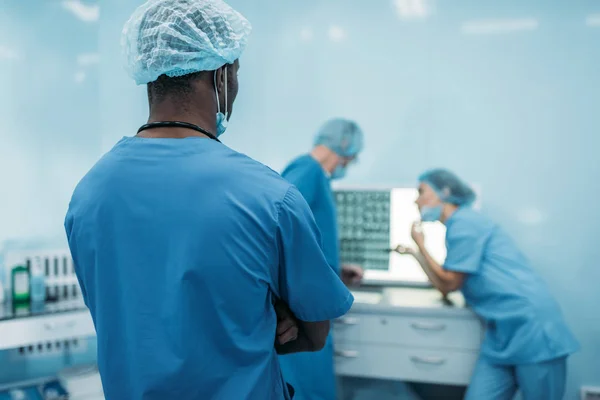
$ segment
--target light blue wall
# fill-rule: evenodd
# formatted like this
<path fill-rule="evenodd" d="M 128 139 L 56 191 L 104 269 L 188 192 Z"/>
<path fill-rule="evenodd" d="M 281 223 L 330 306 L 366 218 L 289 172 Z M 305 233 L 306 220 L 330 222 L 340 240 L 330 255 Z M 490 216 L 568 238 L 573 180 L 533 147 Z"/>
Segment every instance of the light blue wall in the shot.
<path fill-rule="evenodd" d="M 98 23 L 82 21 L 62 6 L 60 1 L 33 1 L 3 0 L 0 9 L 0 244 L 7 239 L 56 236 L 63 236 L 62 224 L 67 204 L 74 186 L 83 173 L 90 167 L 100 154 L 98 79 L 96 63 Z"/>
<path fill-rule="evenodd" d="M 64 6 L 70 2 L 2 0 L 0 4 L 0 280 L 5 275 L 2 271 L 1 251 L 5 249 L 65 245 L 62 223 L 71 192 L 78 180 L 101 154 L 97 65 L 98 37 L 98 20 L 94 21 L 94 13 L 76 15 Z M 70 364 L 92 362 L 95 358 L 95 343 L 93 339 L 85 351 L 71 356 L 62 354 L 40 358 L 28 359 L 10 352 L 0 352 L 0 384 L 50 375 Z"/>
<path fill-rule="evenodd" d="M 327 117 L 341 115 L 357 119 L 367 132 L 367 148 L 358 166 L 351 172 L 348 182 L 398 184 L 413 182 L 418 173 L 431 166 L 446 166 L 482 186 L 485 211 L 514 235 L 563 306 L 566 317 L 584 347 L 571 361 L 568 399 L 574 399 L 581 384 L 600 384 L 600 321 L 597 317 L 600 247 L 596 245 L 600 212 L 594 201 L 600 196 L 600 165 L 595 154 L 600 147 L 600 114 L 595 109 L 600 102 L 600 28 L 587 16 L 600 13 L 598 1 L 538 0 L 454 0 L 422 1 L 432 6 L 426 18 L 401 18 L 392 1 L 329 0 L 323 1 L 231 0 L 254 24 L 254 33 L 240 71 L 241 88 L 225 143 L 280 170 L 290 158 L 309 149 L 313 133 Z M 120 65 L 119 30 L 139 0 L 103 0 L 99 25 L 65 18 L 59 2 L 36 2 L 36 7 L 14 0 L 4 1 L 0 18 L 0 45 L 8 38 L 26 49 L 27 58 L 0 62 L 0 84 L 12 90 L 0 92 L 0 182 L 10 195 L 0 195 L 0 238 L 60 233 L 63 213 L 72 186 L 101 149 L 105 151 L 123 135 L 132 135 L 147 116 L 144 88 L 136 88 L 126 77 Z M 97 80 L 73 86 L 73 76 L 79 69 L 71 64 L 80 52 L 92 52 L 93 25 L 98 29 L 100 61 Z M 469 32 L 492 28 L 476 24 L 483 19 L 512 20 L 519 31 L 486 34 Z M 337 42 L 330 40 L 330 26 L 337 26 L 345 32 L 345 39 Z M 99 116 L 91 107 L 99 93 Z M 56 25 L 70 29 L 64 34 Z M 417 0 L 396 3 L 419 4 Z"/>

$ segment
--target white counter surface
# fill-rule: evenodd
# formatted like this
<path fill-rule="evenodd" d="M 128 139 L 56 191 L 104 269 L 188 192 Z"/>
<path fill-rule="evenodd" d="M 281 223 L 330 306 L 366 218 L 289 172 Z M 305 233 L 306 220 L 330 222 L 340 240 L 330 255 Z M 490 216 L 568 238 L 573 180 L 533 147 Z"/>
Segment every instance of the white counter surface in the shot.
<path fill-rule="evenodd" d="M 474 313 L 466 306 L 464 298 L 459 292 L 452 293 L 448 296 L 451 304 L 446 303 L 442 300 L 442 296 L 439 291 L 431 288 L 415 288 L 385 287 L 374 289 L 353 289 L 352 292 L 355 298 L 354 304 L 352 308 L 352 312 L 364 313 L 409 314 L 416 314 L 422 316 L 459 317 L 474 318 Z"/>

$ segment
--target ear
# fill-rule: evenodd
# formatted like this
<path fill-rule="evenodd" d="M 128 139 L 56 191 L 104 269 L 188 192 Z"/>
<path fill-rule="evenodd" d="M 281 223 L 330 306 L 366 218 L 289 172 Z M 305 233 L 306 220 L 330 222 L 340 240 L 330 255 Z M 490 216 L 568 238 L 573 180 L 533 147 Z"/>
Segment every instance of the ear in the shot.
<path fill-rule="evenodd" d="M 215 85 L 217 90 L 221 93 L 224 91 L 225 83 L 225 79 L 227 79 L 225 72 L 225 66 L 224 66 L 216 70 L 215 77 Z"/>

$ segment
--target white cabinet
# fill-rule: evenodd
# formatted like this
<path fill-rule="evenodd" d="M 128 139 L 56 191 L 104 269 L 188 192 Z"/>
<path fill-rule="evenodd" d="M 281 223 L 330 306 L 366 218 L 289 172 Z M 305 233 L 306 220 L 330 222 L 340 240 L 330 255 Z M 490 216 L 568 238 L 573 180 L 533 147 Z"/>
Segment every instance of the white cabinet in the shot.
<path fill-rule="evenodd" d="M 349 315 L 338 320 L 334 321 L 334 337 L 337 343 L 352 342 L 412 346 L 431 348 L 445 348 L 478 351 L 481 339 L 481 326 L 479 320 L 473 319 L 431 318 L 414 316 L 370 315 L 351 313 Z"/>
<path fill-rule="evenodd" d="M 385 295 L 380 304 L 358 304 L 345 316 L 333 322 L 333 328 L 336 356 L 336 372 L 339 376 L 383 379 L 416 382 L 457 385 L 468 385 L 475 364 L 477 360 L 483 336 L 483 328 L 481 323 L 473 313 L 462 307 L 458 308 L 441 305 L 424 304 L 421 310 L 418 305 L 412 304 L 408 306 L 385 304 Z"/>
<path fill-rule="evenodd" d="M 85 310 L 71 311 L 58 314 L 52 314 L 13 319 L 0 322 L 0 350 L 4 350 L 47 341 L 65 340 L 73 338 L 95 336 L 95 329 L 89 312 L 86 308 Z"/>
<path fill-rule="evenodd" d="M 348 376 L 416 382 L 457 385 L 468 385 L 477 357 L 477 352 L 461 351 L 452 351 L 418 348 L 399 347 L 371 344 L 356 344 L 352 345 L 336 345 L 336 374 L 343 376 Z"/>

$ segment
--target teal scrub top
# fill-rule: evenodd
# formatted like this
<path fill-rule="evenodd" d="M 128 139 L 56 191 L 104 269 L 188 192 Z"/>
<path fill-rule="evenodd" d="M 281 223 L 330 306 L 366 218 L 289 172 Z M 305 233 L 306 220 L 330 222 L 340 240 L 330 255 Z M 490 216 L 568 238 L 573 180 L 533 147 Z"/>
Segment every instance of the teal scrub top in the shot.
<path fill-rule="evenodd" d="M 282 177 L 298 188 L 300 192 L 309 205 L 321 234 L 324 253 L 329 265 L 339 274 L 340 270 L 339 237 L 337 219 L 337 214 L 334 195 L 331 186 L 331 180 L 318 162 L 311 155 L 304 155 L 293 161 L 288 166 L 282 173 Z"/>
<path fill-rule="evenodd" d="M 343 315 L 352 305 L 353 297 L 331 268 L 321 248 L 321 236 L 308 205 L 298 190 L 272 170 L 216 141 L 200 138 L 172 139 L 125 138 L 103 157 L 81 181 L 74 192 L 65 223 L 69 243 L 86 304 L 89 308 L 97 331 L 99 368 L 106 397 L 112 399 L 180 400 L 289 399 L 274 346 L 277 320 L 273 305 L 275 297 L 284 300 L 299 319 L 310 322 L 330 320 Z"/>
<path fill-rule="evenodd" d="M 446 222 L 447 231 L 446 236 L 447 257 L 444 264 L 446 270 L 466 273 L 465 279 L 461 290 L 468 304 L 486 323 L 486 331 L 481 352 L 491 363 L 510 365 L 541 362 L 568 355 L 579 350 L 579 345 L 564 321 L 559 306 L 538 274 L 533 270 L 524 256 L 511 239 L 498 225 L 473 209 L 466 207 L 457 210 Z"/>
<path fill-rule="evenodd" d="M 282 176 L 291 183 L 296 186 L 309 205 L 321 234 L 324 254 L 329 266 L 328 268 L 338 274 L 340 270 L 339 253 L 339 240 L 335 202 L 329 178 L 319 163 L 309 155 L 305 155 L 296 159 L 283 171 Z M 296 390 L 294 400 L 337 400 L 334 366 L 334 359 L 333 340 L 330 333 L 325 348 L 318 352 L 308 353 L 302 353 L 280 356 L 280 361 L 284 377 Z M 319 276 L 315 275 L 306 279 L 319 280 Z"/>

